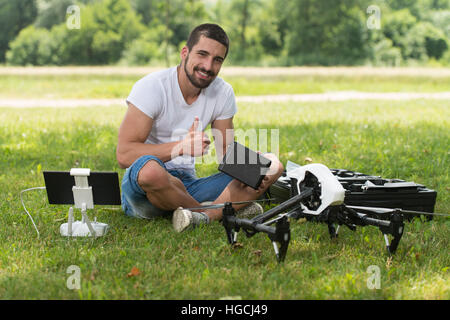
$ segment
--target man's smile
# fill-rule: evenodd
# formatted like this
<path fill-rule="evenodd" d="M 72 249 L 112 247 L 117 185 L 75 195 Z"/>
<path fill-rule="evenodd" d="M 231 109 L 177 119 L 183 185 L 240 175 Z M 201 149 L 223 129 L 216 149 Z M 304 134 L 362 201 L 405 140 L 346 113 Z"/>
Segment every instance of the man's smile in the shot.
<path fill-rule="evenodd" d="M 207 80 L 214 76 L 213 72 L 204 70 L 200 70 L 199 68 L 195 68 L 194 71 L 196 72 L 200 79 Z"/>

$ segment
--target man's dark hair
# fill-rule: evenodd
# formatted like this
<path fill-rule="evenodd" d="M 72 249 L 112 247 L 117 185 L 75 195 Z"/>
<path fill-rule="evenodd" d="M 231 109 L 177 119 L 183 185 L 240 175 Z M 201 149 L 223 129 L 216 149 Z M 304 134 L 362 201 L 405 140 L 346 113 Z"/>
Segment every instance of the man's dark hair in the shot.
<path fill-rule="evenodd" d="M 229 46 L 229 40 L 227 35 L 221 27 L 216 24 L 205 23 L 198 26 L 192 30 L 188 38 L 187 42 L 187 46 L 191 51 L 195 44 L 197 44 L 201 36 L 205 36 L 206 37 L 217 41 L 226 47 L 226 51 L 225 56 L 226 57 L 228 52 Z"/>

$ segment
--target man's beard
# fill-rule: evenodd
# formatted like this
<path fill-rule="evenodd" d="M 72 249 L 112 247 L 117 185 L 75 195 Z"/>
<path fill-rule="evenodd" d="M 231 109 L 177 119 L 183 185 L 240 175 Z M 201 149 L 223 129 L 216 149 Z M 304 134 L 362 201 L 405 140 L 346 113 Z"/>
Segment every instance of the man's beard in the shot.
<path fill-rule="evenodd" d="M 208 87 L 215 78 L 215 74 L 211 71 L 208 71 L 204 69 L 200 69 L 199 67 L 194 67 L 193 69 L 193 73 L 190 74 L 187 69 L 188 60 L 189 56 L 187 56 L 186 59 L 184 66 L 184 70 L 191 84 L 197 88 L 202 89 Z M 206 80 L 200 79 L 198 82 L 197 80 L 194 76 L 195 71 L 200 71 L 210 76 L 210 80 Z"/>

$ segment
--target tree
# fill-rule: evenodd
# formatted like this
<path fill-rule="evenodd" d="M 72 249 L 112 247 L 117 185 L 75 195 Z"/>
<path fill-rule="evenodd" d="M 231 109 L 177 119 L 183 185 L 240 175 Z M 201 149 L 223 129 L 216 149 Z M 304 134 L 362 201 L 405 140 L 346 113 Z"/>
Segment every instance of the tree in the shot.
<path fill-rule="evenodd" d="M 159 13 L 158 7 L 158 3 L 160 3 L 160 0 L 131 0 L 131 5 L 134 10 L 139 15 L 140 15 L 142 23 L 148 26 L 151 26 L 155 24 L 155 20 L 158 20 L 160 12 Z"/>
<path fill-rule="evenodd" d="M 404 55 L 408 58 L 420 60 L 425 60 L 429 57 L 439 60 L 448 48 L 448 40 L 442 30 L 438 29 L 428 22 L 419 22 L 409 31 L 404 41 Z"/>
<path fill-rule="evenodd" d="M 261 57 L 262 52 L 261 41 L 259 31 L 259 18 L 264 7 L 263 0 L 233 0 L 228 3 L 219 3 L 228 14 L 223 17 L 222 23 L 230 39 L 230 54 L 229 59 L 234 63 L 238 63 L 238 64 L 258 61 Z"/>
<path fill-rule="evenodd" d="M 117 62 L 122 56 L 123 52 L 128 45 L 142 33 L 143 27 L 127 0 L 105 0 L 81 7 L 81 29 L 68 29 L 65 23 L 53 26 L 49 31 L 43 28 L 29 28 L 14 41 L 14 47 L 8 55 L 8 63 L 15 64 L 109 64 Z M 28 58 L 21 53 L 29 51 L 30 55 Z"/>
<path fill-rule="evenodd" d="M 395 11 L 404 9 L 408 9 L 412 15 L 421 20 L 427 17 L 427 16 L 431 10 L 441 10 L 450 9 L 450 1 L 446 0 L 387 0 L 389 7 Z"/>
<path fill-rule="evenodd" d="M 278 0 L 280 7 L 284 8 L 288 23 L 285 42 L 289 64 L 320 64 L 324 65 L 337 64 L 356 64 L 362 62 L 368 54 L 368 47 L 367 43 L 368 33 L 365 24 L 365 14 L 357 0 L 330 1 L 324 0 L 302 0 L 290 1 Z"/>
<path fill-rule="evenodd" d="M 440 11 L 435 11 L 431 12 L 430 19 L 430 23 L 431 23 L 436 27 L 442 30 L 445 34 L 448 39 L 450 39 L 450 22 L 449 24 L 450 18 L 450 10 L 438 10 Z"/>
<path fill-rule="evenodd" d="M 247 45 L 246 40 L 246 29 L 248 22 L 249 24 L 250 9 L 251 11 L 250 5 L 252 5 L 249 0 L 242 0 L 240 1 L 235 1 L 234 4 L 236 8 L 237 11 L 239 11 L 240 21 L 239 26 L 240 24 L 239 37 L 239 53 L 243 56 L 241 57 L 245 57 L 245 53 Z"/>
<path fill-rule="evenodd" d="M 261 41 L 261 45 L 263 49 L 265 54 L 271 55 L 275 56 L 280 54 L 284 44 L 284 37 L 286 29 L 287 22 L 283 14 L 283 10 L 277 7 L 275 2 L 271 0 L 262 11 L 260 16 L 258 20 L 258 25 L 259 33 Z"/>
<path fill-rule="evenodd" d="M 81 7 L 81 29 L 66 30 L 66 38 L 61 44 L 66 63 L 73 64 L 109 64 L 117 62 L 121 57 L 123 51 L 128 45 L 132 41 L 137 38 L 144 29 L 137 15 L 126 0 L 105 0 Z"/>
<path fill-rule="evenodd" d="M 167 31 L 163 25 L 157 25 L 159 26 L 147 30 L 138 38 L 132 41 L 128 47 L 123 52 L 121 63 L 128 65 L 147 65 L 151 63 L 158 63 L 167 62 L 166 57 L 166 51 L 165 40 Z"/>
<path fill-rule="evenodd" d="M 382 24 L 383 26 L 382 31 L 386 37 L 392 40 L 394 46 L 401 48 L 402 52 L 405 52 L 406 47 L 405 39 L 407 35 L 417 22 L 417 18 L 412 15 L 408 9 L 403 9 L 391 12 L 382 16 L 383 21 Z"/>
<path fill-rule="evenodd" d="M 5 61 L 5 54 L 9 47 L 9 42 L 13 40 L 22 29 L 33 23 L 37 15 L 37 8 L 35 0 L 0 0 L 0 62 Z"/>
<path fill-rule="evenodd" d="M 117 62 L 120 58 L 124 49 L 128 43 L 137 38 L 143 30 L 138 17 L 131 7 L 129 2 L 125 0 L 105 0 L 100 3 L 94 5 L 92 9 L 93 27 L 95 28 L 92 39 L 92 50 L 97 63 L 106 64 Z"/>
<path fill-rule="evenodd" d="M 39 0 L 38 3 L 38 14 L 35 23 L 35 27 L 42 28 L 51 29 L 52 26 L 65 22 L 67 6 L 68 7 L 73 4 L 73 0 Z"/>
<path fill-rule="evenodd" d="M 448 22 L 450 14 L 450 0 L 341 0 L 337 1 L 319 0 L 0 0 L 0 62 L 5 60 L 5 51 L 7 51 L 7 62 L 13 64 L 113 64 L 118 62 L 132 64 L 164 63 L 168 66 L 179 58 L 179 50 L 185 43 L 190 31 L 199 23 L 212 22 L 220 24 L 226 31 L 230 39 L 230 53 L 227 60 L 234 64 L 257 65 L 302 65 L 306 64 L 321 65 L 358 64 L 370 61 L 377 65 L 394 65 L 411 60 L 427 61 L 430 57 L 443 63 L 448 60 L 450 29 Z M 67 6 L 77 4 L 81 9 L 81 29 L 70 29 L 65 23 Z M 368 17 L 366 10 L 370 3 L 381 6 L 381 29 L 369 29 L 366 24 Z"/>

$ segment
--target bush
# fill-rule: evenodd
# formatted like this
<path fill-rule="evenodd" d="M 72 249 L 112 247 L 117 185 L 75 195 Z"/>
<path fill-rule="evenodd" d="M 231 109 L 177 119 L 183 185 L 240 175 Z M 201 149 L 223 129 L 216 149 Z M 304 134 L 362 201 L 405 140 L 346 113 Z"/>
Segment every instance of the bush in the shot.
<path fill-rule="evenodd" d="M 48 59 L 48 52 L 44 46 L 49 44 L 49 32 L 44 29 L 37 29 L 33 26 L 29 26 L 21 31 L 17 37 L 10 44 L 10 50 L 6 54 L 6 63 L 14 65 L 40 65 Z"/>
<path fill-rule="evenodd" d="M 450 50 L 447 50 L 440 60 L 439 61 L 443 66 L 450 67 Z"/>
<path fill-rule="evenodd" d="M 445 35 L 441 30 L 436 28 L 430 22 L 420 22 L 413 27 L 408 33 L 404 41 L 404 55 L 409 58 L 420 60 L 425 60 L 429 57 L 438 60 L 440 59 L 448 48 L 448 41 Z"/>
<path fill-rule="evenodd" d="M 18 65 L 73 64 L 109 64 L 117 62 L 120 58 L 125 47 L 140 35 L 143 28 L 138 17 L 126 0 L 104 0 L 89 6 L 81 7 L 81 29 L 68 29 L 64 23 L 52 27 L 50 31 L 42 28 L 29 27 L 23 30 L 11 44 L 11 49 L 7 55 L 7 63 Z"/>
<path fill-rule="evenodd" d="M 447 50 L 448 48 L 448 39 L 442 30 L 438 29 L 428 22 L 423 24 L 425 43 L 425 45 L 428 56 L 436 59 L 440 59 Z"/>
<path fill-rule="evenodd" d="M 365 60 L 367 56 L 368 43 L 367 39 L 368 35 L 367 29 L 365 24 L 366 18 L 357 5 L 356 1 L 348 0 L 341 2 L 319 0 L 321 1 L 303 0 L 291 6 L 288 20 L 291 27 L 287 31 L 285 42 L 288 55 L 288 63 L 292 65 L 301 64 L 319 64 L 324 65 L 347 64 L 352 65 L 357 64 Z"/>
<path fill-rule="evenodd" d="M 89 34 L 92 35 L 92 53 L 97 63 L 108 64 L 117 62 L 121 57 L 123 50 L 144 31 L 144 26 L 140 23 L 140 19 L 134 11 L 128 1 L 124 0 L 104 0 L 100 3 L 96 4 L 92 7 L 92 16 L 93 24 Z"/>
<path fill-rule="evenodd" d="M 70 63 L 71 59 L 70 53 L 67 46 L 70 41 L 67 41 L 67 35 L 69 32 L 65 25 L 59 25 L 53 27 L 50 31 L 43 28 L 35 28 L 34 26 L 30 26 L 22 30 L 16 39 L 12 42 L 10 44 L 11 49 L 6 53 L 6 62 L 11 65 L 61 65 Z"/>
<path fill-rule="evenodd" d="M 67 7 L 73 4 L 75 2 L 72 0 L 47 0 L 45 1 L 40 1 L 39 6 L 38 15 L 34 23 L 35 27 L 40 28 L 45 28 L 49 30 L 55 25 L 63 23 L 66 17 L 66 13 Z"/>
<path fill-rule="evenodd" d="M 0 62 L 4 62 L 6 53 L 10 48 L 8 44 L 15 39 L 19 32 L 29 25 L 32 24 L 37 15 L 36 0 L 0 0 Z"/>
<path fill-rule="evenodd" d="M 385 37 L 391 40 L 394 46 L 400 48 L 404 59 L 408 58 L 407 53 L 406 55 L 405 51 L 410 43 L 405 42 L 405 38 L 417 22 L 417 20 L 411 13 L 408 9 L 404 9 L 392 12 L 382 15 L 382 31 Z"/>
<path fill-rule="evenodd" d="M 387 38 L 382 38 L 377 42 L 373 44 L 372 51 L 372 57 L 371 62 L 376 66 L 399 66 L 402 60 L 401 50 L 398 48 L 393 46 L 393 41 Z"/>
<path fill-rule="evenodd" d="M 440 10 L 432 13 L 431 18 L 431 23 L 436 27 L 442 30 L 445 34 L 448 39 L 450 39 L 450 22 L 449 24 L 450 18 L 450 10 Z"/>
<path fill-rule="evenodd" d="M 164 26 L 160 25 L 143 33 L 140 37 L 132 41 L 128 47 L 123 51 L 121 62 L 122 64 L 133 65 L 147 65 L 153 62 L 160 62 L 164 60 L 165 52 L 164 53 L 165 45 L 164 34 L 166 31 Z"/>

